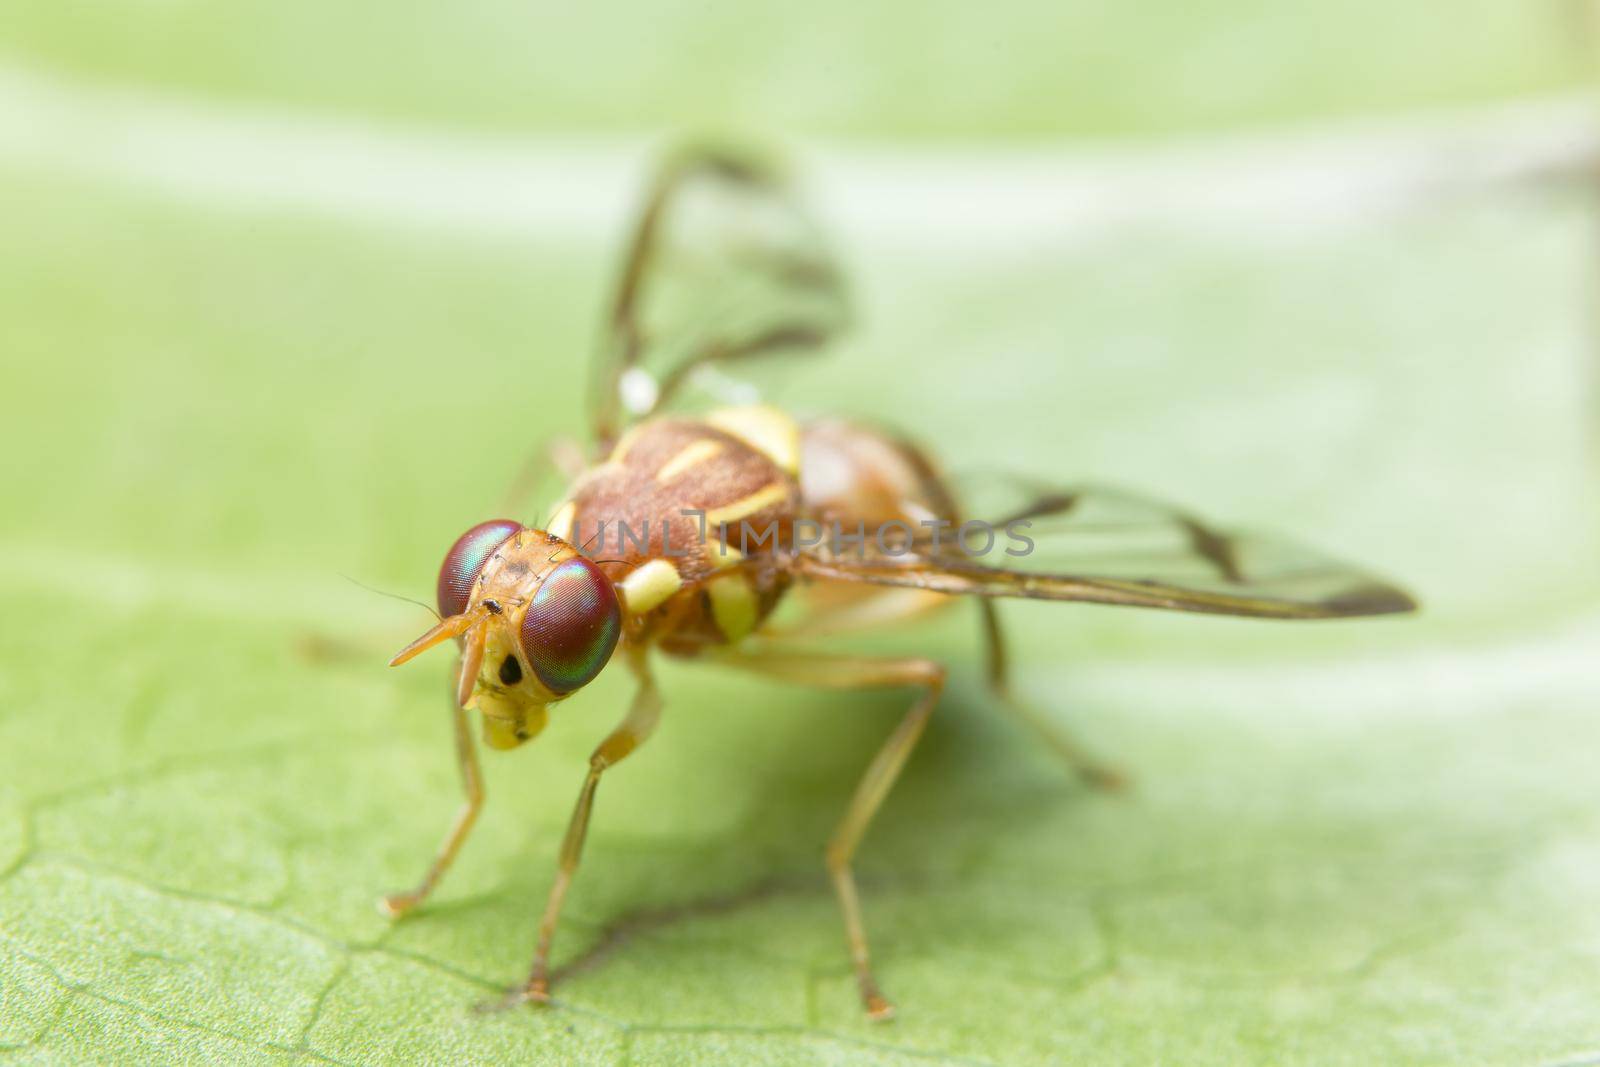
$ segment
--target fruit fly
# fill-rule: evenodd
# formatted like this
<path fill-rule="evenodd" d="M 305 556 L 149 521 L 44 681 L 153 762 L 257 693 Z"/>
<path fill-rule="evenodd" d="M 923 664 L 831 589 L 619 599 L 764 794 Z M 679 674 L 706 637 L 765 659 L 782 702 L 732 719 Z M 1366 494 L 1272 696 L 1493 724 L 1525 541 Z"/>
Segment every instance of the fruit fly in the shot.
<path fill-rule="evenodd" d="M 851 860 L 921 735 L 945 685 L 945 666 L 925 658 L 838 655 L 807 648 L 803 638 L 905 619 L 968 596 L 980 613 L 989 684 L 998 705 L 1023 719 L 1092 783 L 1113 787 L 1118 778 L 1087 757 L 1067 734 L 1011 694 L 997 598 L 1016 597 L 1291 620 L 1378 615 L 1413 610 L 1413 600 L 1393 585 L 1275 538 L 1231 534 L 1176 508 L 1099 487 L 1057 487 L 988 479 L 986 505 L 960 499 L 929 453 L 895 432 L 840 418 L 801 421 L 766 405 L 727 406 L 697 417 L 667 413 L 689 382 L 748 360 L 818 349 L 847 326 L 848 304 L 837 268 L 782 175 L 764 163 L 724 151 L 679 152 L 658 172 L 627 250 L 595 369 L 589 447 L 569 444 L 555 453 L 569 480 L 566 496 L 540 527 L 500 518 L 472 526 L 447 552 L 436 583 L 440 622 L 393 658 L 395 666 L 451 638 L 460 646 L 452 712 L 465 801 L 420 884 L 380 903 L 395 918 L 420 905 L 448 869 L 482 808 L 484 791 L 468 713 L 475 709 L 488 747 L 513 749 L 539 734 L 551 710 L 619 658 L 637 682 L 623 720 L 595 748 L 561 847 L 530 972 L 510 1001 L 549 1001 L 551 943 L 579 862 L 599 781 L 652 736 L 663 706 L 650 666 L 656 653 L 733 666 L 798 684 L 847 690 L 887 686 L 914 692 L 909 708 L 869 762 L 824 852 L 864 1008 L 876 1020 L 894 1012 L 874 978 Z M 780 630 L 769 619 L 781 599 L 799 588 L 812 609 L 806 622 Z"/>

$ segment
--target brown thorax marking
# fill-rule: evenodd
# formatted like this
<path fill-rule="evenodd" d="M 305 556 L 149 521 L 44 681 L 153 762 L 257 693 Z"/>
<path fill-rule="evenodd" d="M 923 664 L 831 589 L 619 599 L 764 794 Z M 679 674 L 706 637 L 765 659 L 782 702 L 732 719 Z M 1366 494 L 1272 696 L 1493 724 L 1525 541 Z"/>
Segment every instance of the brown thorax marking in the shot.
<path fill-rule="evenodd" d="M 716 526 L 720 521 L 729 524 L 729 546 L 740 551 L 740 522 L 749 525 L 748 545 L 771 525 L 774 536 L 754 549 L 763 553 L 790 541 L 798 502 L 797 480 L 765 454 L 738 437 L 700 421 L 662 417 L 642 423 L 623 436 L 607 461 L 584 477 L 572 495 L 567 534 L 592 558 L 609 561 L 601 565 L 613 580 L 622 583 L 632 571 L 654 564 L 673 568 L 685 590 L 740 561 L 743 554 L 723 553 Z"/>
<path fill-rule="evenodd" d="M 787 415 L 758 407 L 713 414 L 706 421 L 665 417 L 648 420 L 629 429 L 618 441 L 607 460 L 584 476 L 551 522 L 557 533 L 578 545 L 616 583 L 630 617 L 626 630 L 630 641 L 677 638 L 672 644 L 734 641 L 750 633 L 776 602 L 782 585 L 771 576 L 775 551 L 790 544 L 800 493 L 793 469 L 798 435 Z M 727 524 L 727 544 L 720 539 L 720 523 Z M 732 431 L 711 424 L 722 420 Z"/>

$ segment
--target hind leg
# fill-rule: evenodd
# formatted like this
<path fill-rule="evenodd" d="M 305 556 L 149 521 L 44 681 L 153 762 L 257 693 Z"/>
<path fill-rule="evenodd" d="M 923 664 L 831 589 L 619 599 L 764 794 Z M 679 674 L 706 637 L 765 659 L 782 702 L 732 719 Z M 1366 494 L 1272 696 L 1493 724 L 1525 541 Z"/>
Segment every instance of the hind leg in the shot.
<path fill-rule="evenodd" d="M 979 597 L 977 601 L 985 639 L 987 684 L 1004 708 L 1040 736 L 1086 784 L 1107 791 L 1120 791 L 1128 785 L 1126 776 L 1118 770 L 1102 763 L 1083 748 L 1079 742 L 1047 716 L 1020 699 L 1011 691 L 1006 644 L 996 605 L 992 599 Z"/>

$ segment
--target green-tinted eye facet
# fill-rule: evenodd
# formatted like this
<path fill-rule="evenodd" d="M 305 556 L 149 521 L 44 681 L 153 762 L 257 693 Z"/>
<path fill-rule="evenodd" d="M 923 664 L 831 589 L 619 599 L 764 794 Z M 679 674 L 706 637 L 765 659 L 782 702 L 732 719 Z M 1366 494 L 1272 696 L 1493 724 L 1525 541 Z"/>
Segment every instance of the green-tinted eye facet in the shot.
<path fill-rule="evenodd" d="M 621 633 L 621 607 L 610 581 L 588 559 L 577 557 L 562 562 L 545 578 L 531 599 L 521 625 L 520 641 L 525 656 L 540 681 L 554 694 L 567 694 L 590 682 L 608 662 Z"/>
<path fill-rule="evenodd" d="M 460 614 L 465 611 L 470 600 L 472 586 L 489 558 L 497 548 L 520 530 L 522 525 L 514 521 L 502 519 L 481 523 L 471 528 L 456 541 L 448 552 L 439 574 L 436 593 L 440 614 L 446 617 Z"/>

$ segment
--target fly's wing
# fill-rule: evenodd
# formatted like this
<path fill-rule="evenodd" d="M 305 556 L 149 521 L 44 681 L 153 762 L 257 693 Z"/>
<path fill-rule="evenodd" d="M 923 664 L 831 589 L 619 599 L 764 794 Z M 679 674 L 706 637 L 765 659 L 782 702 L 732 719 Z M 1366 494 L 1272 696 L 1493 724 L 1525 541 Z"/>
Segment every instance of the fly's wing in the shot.
<path fill-rule="evenodd" d="M 984 512 L 994 518 L 959 530 L 924 528 L 907 533 L 895 526 L 856 541 L 857 530 L 821 531 L 822 543 L 802 550 L 795 563 L 800 572 L 822 579 L 928 589 L 947 593 L 1086 602 L 1277 619 L 1323 619 L 1414 611 L 1415 603 L 1404 591 L 1359 569 L 1274 536 L 1218 529 L 1179 509 L 1124 492 L 1090 487 L 1055 491 L 1035 490 L 1020 505 Z"/>
<path fill-rule="evenodd" d="M 782 175 L 764 160 L 725 151 L 695 149 L 673 154 L 656 177 L 629 245 L 610 313 L 594 380 L 593 429 L 601 446 L 609 446 L 631 420 L 646 417 L 666 404 L 692 376 L 713 374 L 723 365 L 767 355 L 816 349 L 844 328 L 849 315 L 838 268 Z"/>

